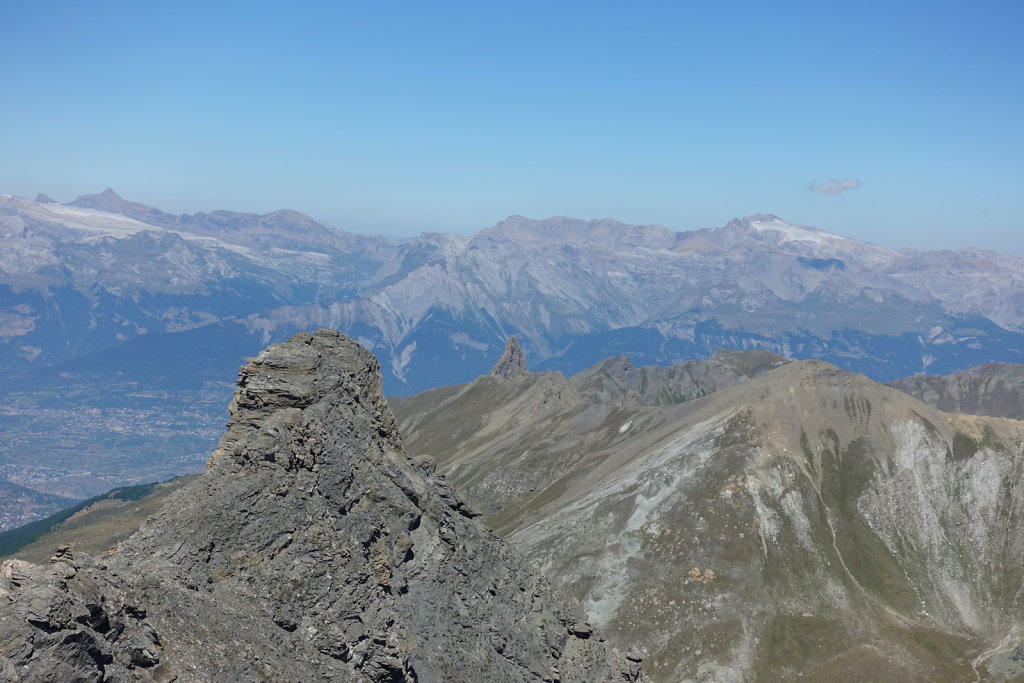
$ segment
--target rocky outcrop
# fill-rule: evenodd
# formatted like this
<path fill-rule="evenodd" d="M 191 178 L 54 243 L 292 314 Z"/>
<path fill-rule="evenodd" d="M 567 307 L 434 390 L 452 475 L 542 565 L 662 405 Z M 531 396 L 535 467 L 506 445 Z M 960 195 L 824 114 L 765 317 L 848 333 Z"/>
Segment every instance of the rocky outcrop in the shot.
<path fill-rule="evenodd" d="M 512 336 L 507 339 L 504 352 L 490 372 L 491 375 L 506 379 L 521 375 L 527 372 L 525 357 L 516 337 Z"/>
<path fill-rule="evenodd" d="M 628 356 L 622 355 L 604 360 L 570 378 L 572 384 L 589 403 L 615 406 L 674 405 L 706 396 L 730 386 L 744 382 L 790 361 L 785 357 L 763 350 L 739 351 L 720 349 L 710 359 L 687 361 L 666 367 L 656 365 L 636 367 Z"/>
<path fill-rule="evenodd" d="M 1019 419 L 1024 419 L 1024 365 L 999 363 L 991 363 L 949 375 L 916 375 L 889 383 L 893 387 L 902 391 L 932 406 L 945 411 Z"/>
<path fill-rule="evenodd" d="M 0 680 L 138 680 L 219 681 L 279 680 L 426 681 L 634 681 L 640 676 L 636 660 L 614 660 L 577 605 L 554 590 L 476 520 L 473 513 L 426 462 L 412 462 L 403 451 L 372 355 L 338 332 L 323 330 L 273 346 L 242 368 L 229 425 L 204 474 L 169 497 L 163 509 L 104 558 L 75 557 L 65 548 L 45 567 L 9 560 L 0 572 Z"/>

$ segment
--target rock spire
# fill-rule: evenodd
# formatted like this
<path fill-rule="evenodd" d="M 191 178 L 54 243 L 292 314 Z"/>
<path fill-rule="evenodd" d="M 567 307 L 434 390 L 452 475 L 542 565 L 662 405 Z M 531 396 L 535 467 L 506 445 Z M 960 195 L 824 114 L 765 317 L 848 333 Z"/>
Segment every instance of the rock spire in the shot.
<path fill-rule="evenodd" d="M 502 355 L 490 372 L 491 375 L 506 379 L 527 373 L 525 358 L 516 336 L 512 336 L 507 339 L 505 349 Z"/>

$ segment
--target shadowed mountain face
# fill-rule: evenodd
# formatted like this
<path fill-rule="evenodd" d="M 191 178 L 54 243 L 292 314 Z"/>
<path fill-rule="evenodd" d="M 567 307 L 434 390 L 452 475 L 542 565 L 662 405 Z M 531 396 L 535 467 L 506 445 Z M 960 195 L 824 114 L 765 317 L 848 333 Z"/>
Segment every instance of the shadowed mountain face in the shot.
<path fill-rule="evenodd" d="M 134 534 L 100 559 L 73 555 L 65 547 L 44 567 L 13 560 L 0 564 L 0 674 L 6 680 L 120 680 L 565 681 L 637 680 L 636 662 L 613 662 L 605 646 L 574 603 L 553 590 L 501 542 L 472 519 L 474 515 L 428 466 L 414 464 L 403 452 L 372 355 L 336 332 L 323 330 L 271 347 L 242 369 L 227 431 L 204 473 L 171 493 L 163 507 Z"/>
<path fill-rule="evenodd" d="M 441 471 L 486 514 L 485 520 L 559 585 L 581 600 L 592 622 L 603 626 L 612 644 L 642 644 L 647 674 L 660 681 L 847 680 L 957 681 L 1014 679 L 1024 674 L 1020 653 L 1024 651 L 1024 539 L 1014 523 L 1024 515 L 1024 425 L 1015 421 L 942 413 L 903 393 L 817 361 L 753 363 L 755 376 L 678 405 L 640 405 L 635 381 L 619 393 L 591 389 L 602 372 L 624 367 L 621 359 L 568 380 L 553 373 L 527 373 L 507 380 L 491 376 L 392 402 L 410 452 L 435 458 Z"/>

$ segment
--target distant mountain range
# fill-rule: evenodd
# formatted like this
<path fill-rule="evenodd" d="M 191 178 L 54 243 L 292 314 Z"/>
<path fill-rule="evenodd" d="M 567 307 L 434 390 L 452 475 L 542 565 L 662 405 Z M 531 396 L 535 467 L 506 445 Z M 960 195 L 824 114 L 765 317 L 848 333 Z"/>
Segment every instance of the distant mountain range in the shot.
<path fill-rule="evenodd" d="M 217 379 L 229 379 L 239 357 L 299 330 L 327 326 L 349 332 L 380 357 L 389 393 L 405 394 L 470 378 L 485 371 L 506 337 L 517 333 L 533 366 L 574 372 L 620 351 L 640 362 L 664 364 L 713 354 L 718 348 L 763 348 L 785 356 L 821 358 L 885 381 L 921 372 L 949 373 L 986 362 L 1024 360 L 1024 259 L 971 249 L 940 252 L 894 251 L 793 224 L 771 215 L 753 215 L 717 228 L 686 232 L 600 220 L 510 218 L 474 236 L 424 234 L 407 242 L 346 233 L 291 210 L 259 215 L 222 211 L 177 216 L 121 198 L 110 189 L 63 204 L 0 195 L 0 368 L 9 373 L 65 364 L 73 374 L 79 360 L 112 348 L 122 364 L 140 356 L 150 368 L 168 345 L 191 353 L 206 344 L 232 345 L 232 361 L 219 367 Z M 196 379 L 186 366 L 175 370 L 180 381 Z M 111 365 L 101 356 L 84 365 Z M 197 373 L 207 379 L 212 368 L 202 366 Z"/>
<path fill-rule="evenodd" d="M 267 344 L 318 326 L 336 328 L 353 336 L 380 359 L 387 393 L 403 396 L 485 374 L 509 335 L 518 335 L 530 367 L 575 373 L 612 356 L 625 354 L 639 367 L 712 357 L 719 349 L 758 350 L 790 358 L 818 358 L 887 382 L 919 373 L 947 374 L 989 362 L 1024 362 L 1024 259 L 971 249 L 937 252 L 884 249 L 763 214 L 734 220 L 722 227 L 687 232 L 601 220 L 509 218 L 473 236 L 428 234 L 402 241 L 344 232 L 292 210 L 260 215 L 228 211 L 175 215 L 122 198 L 110 189 L 62 205 L 43 195 L 33 200 L 0 194 L 0 424 L 11 438 L 0 446 L 0 473 L 13 483 L 60 495 L 89 496 L 115 486 L 161 478 L 197 468 L 210 448 L 238 365 Z M 52 416 L 53 424 L 74 425 L 74 434 L 59 433 L 31 419 L 39 407 L 59 404 L 66 414 Z M 213 406 L 208 415 L 181 419 L 182 405 Z M 59 483 L 72 472 L 88 485 L 73 489 Z M 158 468 L 142 462 L 147 452 L 165 462 Z M 42 427 L 54 438 L 38 439 Z"/>

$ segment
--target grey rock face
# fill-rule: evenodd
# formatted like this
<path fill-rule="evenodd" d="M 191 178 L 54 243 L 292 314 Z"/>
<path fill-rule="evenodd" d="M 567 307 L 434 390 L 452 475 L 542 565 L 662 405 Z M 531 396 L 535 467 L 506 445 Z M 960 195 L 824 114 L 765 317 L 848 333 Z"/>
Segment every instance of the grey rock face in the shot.
<path fill-rule="evenodd" d="M 578 606 L 555 591 L 482 526 L 430 465 L 413 463 L 403 452 L 373 356 L 339 333 L 323 329 L 271 347 L 242 369 L 227 431 L 211 459 L 207 473 L 170 496 L 161 511 L 105 559 L 75 558 L 63 551 L 46 568 L 9 560 L 0 572 L 0 650 L 4 676 L 12 680 L 176 680 L 183 681 L 318 680 L 389 681 L 592 681 L 637 680 L 641 673 L 633 660 L 614 661 Z"/>
<path fill-rule="evenodd" d="M 99 681 L 172 680 L 166 665 L 161 663 L 164 645 L 148 620 L 145 609 L 133 604 L 125 593 L 107 581 L 90 558 L 75 559 L 67 547 L 60 548 L 47 565 L 34 565 L 17 560 L 9 560 L 0 565 L 0 679 L 7 681 Z"/>
<path fill-rule="evenodd" d="M 669 367 L 649 366 L 637 368 L 627 356 L 617 356 L 601 362 L 573 376 L 570 381 L 586 400 L 596 404 L 622 406 L 661 405 L 674 405 L 706 396 L 727 387 L 743 382 L 791 361 L 784 357 L 764 350 L 744 351 L 720 350 L 709 360 L 686 361 Z"/>
<path fill-rule="evenodd" d="M 1024 366 L 1015 364 L 991 363 L 950 375 L 916 375 L 889 383 L 893 387 L 911 395 L 932 406 L 945 411 L 1019 419 L 1024 419 Z"/>
<path fill-rule="evenodd" d="M 516 337 L 514 336 L 508 338 L 504 352 L 490 372 L 491 375 L 506 378 L 514 377 L 523 374 L 527 372 L 524 355 Z"/>

